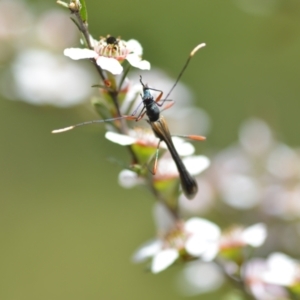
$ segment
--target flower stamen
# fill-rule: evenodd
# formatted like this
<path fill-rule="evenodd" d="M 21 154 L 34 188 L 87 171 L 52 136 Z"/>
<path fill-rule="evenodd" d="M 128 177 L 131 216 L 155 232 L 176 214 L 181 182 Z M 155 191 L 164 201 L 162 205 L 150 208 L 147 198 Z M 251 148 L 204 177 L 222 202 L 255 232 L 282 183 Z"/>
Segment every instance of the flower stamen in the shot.
<path fill-rule="evenodd" d="M 106 36 L 108 37 L 100 37 L 100 40 L 96 46 L 95 44 L 95 52 L 100 56 L 108 57 L 110 58 L 114 58 L 120 61 L 124 60 L 129 52 L 124 41 L 121 40 L 120 37 L 116 38 L 112 36 L 108 35 Z"/>

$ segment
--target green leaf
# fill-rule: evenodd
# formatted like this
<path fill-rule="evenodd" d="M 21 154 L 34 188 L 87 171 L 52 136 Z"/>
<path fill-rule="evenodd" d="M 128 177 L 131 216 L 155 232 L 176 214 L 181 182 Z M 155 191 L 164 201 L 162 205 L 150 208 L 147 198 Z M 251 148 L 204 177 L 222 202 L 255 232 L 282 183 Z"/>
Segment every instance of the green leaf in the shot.
<path fill-rule="evenodd" d="M 80 0 L 81 6 L 80 15 L 83 21 L 83 22 L 87 22 L 88 18 L 87 10 L 85 0 Z"/>
<path fill-rule="evenodd" d="M 105 120 L 105 119 L 109 119 L 114 117 L 113 113 L 112 112 L 112 107 L 109 106 L 109 102 L 108 104 L 104 99 L 100 98 L 93 98 L 91 102 L 100 117 Z"/>

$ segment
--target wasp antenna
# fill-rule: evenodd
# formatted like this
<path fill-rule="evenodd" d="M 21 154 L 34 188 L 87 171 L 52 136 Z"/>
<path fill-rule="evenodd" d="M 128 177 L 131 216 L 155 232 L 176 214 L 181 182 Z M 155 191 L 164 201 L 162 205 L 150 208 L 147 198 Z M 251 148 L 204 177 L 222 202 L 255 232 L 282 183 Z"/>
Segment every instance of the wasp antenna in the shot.
<path fill-rule="evenodd" d="M 142 81 L 142 76 L 140 74 L 140 83 L 141 83 L 143 87 L 145 87 L 144 83 Z"/>
<path fill-rule="evenodd" d="M 187 60 L 179 74 L 173 86 L 165 98 L 166 99 L 168 98 L 173 90 L 176 86 L 184 72 L 188 65 L 191 59 L 198 50 L 206 46 L 206 44 L 205 43 L 201 43 L 194 48 L 189 55 L 189 56 Z"/>
<path fill-rule="evenodd" d="M 204 43 L 202 43 L 198 45 L 191 51 L 190 55 L 191 57 L 194 56 L 195 53 L 200 49 L 206 46 L 206 44 Z"/>
<path fill-rule="evenodd" d="M 133 120 L 133 117 L 131 116 L 120 116 L 122 117 L 113 118 L 102 120 L 96 120 L 88 121 L 76 124 L 76 125 L 69 126 L 64 128 L 54 130 L 50 133 L 54 133 L 53 134 L 65 132 L 73 129 L 77 127 L 78 127 L 90 124 L 98 123 L 111 122 L 113 121 L 122 119 Z"/>
<path fill-rule="evenodd" d="M 71 130 L 75 127 L 74 126 L 71 126 L 67 127 L 51 131 L 51 133 L 53 133 L 54 134 L 63 132 Z"/>

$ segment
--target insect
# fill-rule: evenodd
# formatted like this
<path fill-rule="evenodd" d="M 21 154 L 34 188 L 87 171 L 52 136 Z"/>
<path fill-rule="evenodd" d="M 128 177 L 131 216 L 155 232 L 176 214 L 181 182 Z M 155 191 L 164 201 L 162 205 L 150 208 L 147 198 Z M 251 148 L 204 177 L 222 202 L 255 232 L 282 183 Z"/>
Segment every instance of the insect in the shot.
<path fill-rule="evenodd" d="M 157 147 L 155 161 L 153 169 L 155 175 L 157 165 L 159 145 L 163 141 L 166 143 L 167 147 L 170 152 L 179 172 L 182 189 L 185 195 L 189 199 L 193 199 L 198 191 L 198 187 L 196 182 L 194 178 L 190 175 L 177 152 L 175 147 L 172 141 L 171 135 L 167 124 L 164 118 L 160 113 L 158 106 L 158 102 L 161 98 L 163 94 L 161 90 L 159 95 L 155 101 L 150 91 L 153 90 L 142 82 L 142 77 L 140 77 L 140 81 L 143 87 L 143 93 L 142 98 L 144 106 L 138 118 L 143 116 L 144 113 L 146 113 L 148 117 L 147 121 L 150 125 L 154 133 L 159 140 L 158 146 Z M 196 140 L 204 140 L 205 138 L 201 136 L 185 136 L 188 138 Z"/>
<path fill-rule="evenodd" d="M 157 167 L 159 146 L 162 141 L 164 141 L 177 167 L 180 177 L 181 184 L 183 192 L 188 199 L 193 199 L 197 193 L 198 187 L 194 178 L 190 175 L 177 152 L 172 140 L 168 126 L 164 118 L 160 113 L 159 107 L 163 106 L 168 97 L 177 84 L 185 70 L 190 60 L 199 49 L 205 46 L 205 44 L 199 44 L 190 54 L 184 66 L 178 76 L 173 86 L 165 98 L 162 101 L 163 91 L 151 88 L 144 84 L 140 75 L 140 82 L 143 87 L 143 95 L 141 95 L 143 107 L 137 117 L 136 115 L 137 108 L 130 116 L 123 116 L 102 120 L 94 120 L 81 123 L 64 128 L 52 131 L 52 133 L 58 133 L 71 130 L 73 128 L 89 124 L 96 123 L 108 122 L 122 119 L 140 121 L 146 113 L 148 119 L 147 121 L 150 125 L 154 133 L 159 140 L 156 152 L 154 165 L 152 174 L 155 174 Z M 202 136 L 192 135 L 187 135 L 186 138 L 200 141 L 206 138 Z M 155 100 L 150 90 L 159 92 L 159 94 Z M 169 108 L 174 103 L 170 103 L 165 109 Z"/>

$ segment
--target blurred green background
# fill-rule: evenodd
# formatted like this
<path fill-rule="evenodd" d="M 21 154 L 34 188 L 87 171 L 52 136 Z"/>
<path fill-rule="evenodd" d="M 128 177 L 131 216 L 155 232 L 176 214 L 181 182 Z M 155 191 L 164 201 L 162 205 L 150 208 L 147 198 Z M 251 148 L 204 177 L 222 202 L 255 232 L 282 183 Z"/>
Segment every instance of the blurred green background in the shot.
<path fill-rule="evenodd" d="M 143 189 L 124 190 L 115 183 L 120 168 L 106 159 L 116 153 L 115 157 L 127 159 L 126 154 L 119 153 L 119 147 L 104 139 L 104 128 L 95 126 L 56 136 L 50 134 L 50 130 L 96 117 L 89 104 L 63 109 L 47 106 L 33 106 L 20 101 L 12 101 L 2 98 L 0 102 L 1 142 L 0 154 L 1 186 L 1 251 L 0 299 L 11 300 L 90 299 L 182 299 L 173 286 L 180 267 L 175 267 L 155 276 L 145 271 L 143 265 L 132 265 L 130 258 L 136 247 L 156 234 L 151 212 L 153 201 L 152 196 Z M 299 145 L 300 71 L 300 2 L 296 0 L 277 0 L 259 1 L 233 0 L 229 1 L 203 0 L 171 1 L 161 0 L 117 1 L 87 1 L 90 31 L 95 37 L 108 34 L 121 35 L 125 40 L 136 38 L 143 46 L 145 59 L 176 77 L 189 51 L 199 42 L 206 42 L 207 46 L 192 62 L 182 80 L 197 96 L 197 105 L 205 109 L 211 117 L 213 126 L 206 143 L 206 149 L 219 149 L 236 140 L 239 124 L 248 117 L 255 116 L 265 119 L 283 140 L 291 146 Z M 59 8 L 54 1 L 28 1 L 36 14 L 48 9 Z M 197 297 L 201 299 L 216 299 L 217 293 Z"/>

